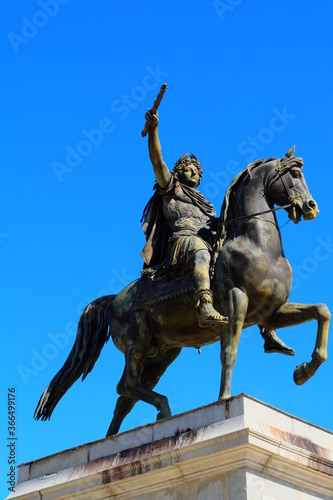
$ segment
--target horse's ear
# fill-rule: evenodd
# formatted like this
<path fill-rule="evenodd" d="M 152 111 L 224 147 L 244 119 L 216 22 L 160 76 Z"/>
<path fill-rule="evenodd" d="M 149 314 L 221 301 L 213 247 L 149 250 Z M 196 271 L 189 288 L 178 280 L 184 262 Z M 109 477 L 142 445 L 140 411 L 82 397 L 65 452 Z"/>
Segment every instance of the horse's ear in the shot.
<path fill-rule="evenodd" d="M 290 149 L 288 150 L 284 157 L 285 158 L 290 158 L 294 157 L 295 153 L 295 145 Z"/>

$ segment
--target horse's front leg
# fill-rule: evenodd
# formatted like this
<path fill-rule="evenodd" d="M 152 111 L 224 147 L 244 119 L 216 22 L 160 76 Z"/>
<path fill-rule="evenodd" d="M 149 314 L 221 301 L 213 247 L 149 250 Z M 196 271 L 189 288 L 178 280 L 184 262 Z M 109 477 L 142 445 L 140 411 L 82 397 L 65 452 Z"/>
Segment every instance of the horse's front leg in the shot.
<path fill-rule="evenodd" d="M 298 325 L 314 319 L 317 320 L 318 324 L 315 348 L 312 354 L 312 358 L 310 362 L 305 362 L 295 368 L 294 375 L 294 380 L 297 385 L 303 385 L 308 379 L 312 377 L 318 368 L 327 358 L 327 347 L 329 323 L 331 316 L 330 312 L 325 304 L 313 304 L 311 305 L 295 303 L 285 303 L 277 312 L 265 320 L 264 326 L 269 329 L 274 329 Z"/>
<path fill-rule="evenodd" d="M 228 399 L 231 395 L 231 382 L 233 369 L 237 356 L 239 342 L 248 307 L 248 299 L 245 293 L 238 288 L 234 288 L 229 292 L 228 309 L 227 314 L 229 318 L 229 322 L 225 327 L 221 328 L 221 356 L 222 372 L 219 399 Z"/>

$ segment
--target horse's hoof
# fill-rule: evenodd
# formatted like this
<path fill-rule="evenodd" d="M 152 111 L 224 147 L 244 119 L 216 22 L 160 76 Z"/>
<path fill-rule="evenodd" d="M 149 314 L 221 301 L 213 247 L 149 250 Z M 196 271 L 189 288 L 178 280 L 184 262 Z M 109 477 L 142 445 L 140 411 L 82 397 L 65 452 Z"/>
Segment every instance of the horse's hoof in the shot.
<path fill-rule="evenodd" d="M 225 393 L 227 394 L 223 394 L 219 396 L 218 401 L 224 401 L 231 398 L 231 394 L 229 393 Z"/>
<path fill-rule="evenodd" d="M 157 415 L 157 421 L 165 419 L 171 417 L 171 411 L 169 410 L 160 410 L 158 414 Z"/>
<path fill-rule="evenodd" d="M 309 376 L 306 372 L 307 367 L 307 363 L 303 362 L 305 363 L 303 363 L 295 368 L 294 372 L 293 377 L 295 384 L 300 386 L 301 385 L 305 383 L 310 377 Z"/>

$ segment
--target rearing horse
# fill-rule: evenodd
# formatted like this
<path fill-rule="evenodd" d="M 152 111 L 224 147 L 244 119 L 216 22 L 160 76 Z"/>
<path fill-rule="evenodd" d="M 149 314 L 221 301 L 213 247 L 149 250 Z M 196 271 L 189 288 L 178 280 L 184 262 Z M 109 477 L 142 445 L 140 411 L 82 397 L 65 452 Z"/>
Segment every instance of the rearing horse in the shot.
<path fill-rule="evenodd" d="M 48 419 L 62 396 L 80 376 L 84 379 L 92 369 L 106 341 L 111 335 L 115 345 L 125 356 L 125 369 L 117 387 L 119 396 L 107 436 L 117 433 L 123 420 L 139 399 L 155 406 L 158 412 L 157 420 L 171 416 L 168 399 L 153 390 L 161 376 L 178 355 L 183 347 L 198 347 L 221 341 L 222 374 L 219 399 L 230 398 L 232 372 L 236 360 L 240 336 L 243 328 L 258 324 L 269 330 L 296 325 L 315 319 L 318 325 L 315 347 L 310 361 L 301 364 L 294 370 L 294 382 L 299 385 L 305 383 L 327 357 L 327 342 L 330 313 L 325 304 L 301 304 L 288 302 L 291 289 L 292 271 L 282 249 L 281 238 L 274 210 L 274 204 L 286 208 L 293 222 L 298 223 L 302 217 L 307 220 L 314 219 L 318 212 L 317 205 L 309 193 L 303 174 L 303 160 L 295 156 L 293 147 L 282 159 L 269 159 L 253 162 L 233 180 L 224 199 L 220 219 L 220 227 L 212 287 L 214 294 L 214 307 L 230 319 L 228 324 L 199 329 L 197 312 L 192 292 L 172 293 L 170 298 L 138 307 L 147 282 L 142 278 L 130 284 L 117 295 L 111 295 L 99 298 L 88 305 L 81 314 L 75 343 L 64 365 L 46 388 L 36 408 L 35 418 Z"/>

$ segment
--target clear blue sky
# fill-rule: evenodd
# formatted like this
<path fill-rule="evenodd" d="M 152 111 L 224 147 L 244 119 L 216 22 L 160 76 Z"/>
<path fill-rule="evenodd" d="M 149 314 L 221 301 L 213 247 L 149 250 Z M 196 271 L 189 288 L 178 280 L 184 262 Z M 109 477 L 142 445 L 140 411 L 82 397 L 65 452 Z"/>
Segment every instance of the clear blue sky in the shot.
<path fill-rule="evenodd" d="M 333 264 L 332 198 L 332 28 L 333 5 L 329 2 L 273 0 L 269 2 L 253 0 L 143 2 L 52 0 L 20 0 L 1 4 L 2 167 L 0 244 L 2 292 L 1 307 L 2 348 L 1 375 L 1 470 L 7 473 L 7 389 L 16 388 L 17 464 L 104 437 L 111 419 L 116 399 L 115 387 L 123 369 L 123 357 L 110 342 L 105 346 L 93 371 L 82 384 L 79 380 L 62 399 L 49 422 L 34 422 L 33 413 L 41 393 L 66 359 L 73 341 L 73 328 L 83 307 L 98 296 L 117 292 L 139 276 L 144 238 L 140 224 L 141 213 L 151 194 L 154 178 L 147 151 L 147 140 L 140 137 L 145 111 L 151 106 L 162 82 L 167 81 L 168 89 L 160 108 L 160 134 L 164 157 L 170 168 L 181 154 L 192 151 L 201 161 L 204 173 L 201 190 L 219 212 L 227 186 L 234 175 L 255 158 L 280 157 L 295 143 L 297 155 L 304 157 L 304 171 L 310 191 L 321 209 L 316 221 L 287 224 L 282 230 L 284 250 L 296 273 L 291 299 L 298 302 L 324 302 L 333 310 L 331 287 Z M 279 332 L 282 338 L 297 351 L 295 358 L 264 354 L 262 340 L 256 328 L 244 332 L 233 377 L 232 395 L 243 392 L 332 431 L 332 403 L 333 355 L 330 342 L 328 360 L 305 386 L 296 387 L 292 378 L 294 366 L 309 360 L 315 343 L 315 322 Z M 159 391 L 168 396 L 173 413 L 179 413 L 217 400 L 220 376 L 219 345 L 203 348 L 201 357 L 195 350 L 184 350 L 157 386 Z M 122 431 L 156 420 L 155 408 L 140 403 L 124 422 Z M 279 215 L 281 226 L 288 220 L 286 213 Z M 277 127 L 272 125 L 274 117 L 282 115 Z"/>

